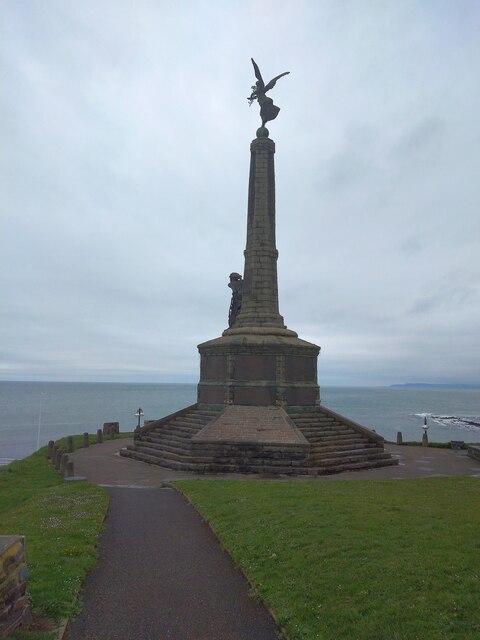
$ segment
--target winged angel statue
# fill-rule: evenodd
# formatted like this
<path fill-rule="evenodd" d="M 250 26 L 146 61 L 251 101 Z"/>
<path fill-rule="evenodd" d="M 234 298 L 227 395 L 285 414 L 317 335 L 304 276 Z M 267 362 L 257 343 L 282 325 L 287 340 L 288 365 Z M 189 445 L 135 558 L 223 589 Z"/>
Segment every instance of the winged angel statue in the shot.
<path fill-rule="evenodd" d="M 265 127 L 265 123 L 276 118 L 280 110 L 280 108 L 273 104 L 273 99 L 266 97 L 266 93 L 274 87 L 278 79 L 290 73 L 291 72 L 285 72 L 275 77 L 266 85 L 265 85 L 258 66 L 252 57 L 251 61 L 253 65 L 257 81 L 255 85 L 251 87 L 253 91 L 248 99 L 250 106 L 256 99 L 260 106 L 260 114 L 262 121 L 262 127 Z"/>

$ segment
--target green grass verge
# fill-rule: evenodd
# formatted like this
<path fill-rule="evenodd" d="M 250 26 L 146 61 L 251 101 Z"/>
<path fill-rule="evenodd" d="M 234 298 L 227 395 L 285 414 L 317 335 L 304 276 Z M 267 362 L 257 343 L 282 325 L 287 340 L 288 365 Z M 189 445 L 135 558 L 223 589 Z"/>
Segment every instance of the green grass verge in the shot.
<path fill-rule="evenodd" d="M 447 640 L 477 640 L 480 636 L 480 481 L 473 478 L 432 478 L 400 481 L 266 482 L 192 480 L 174 483 L 183 491 L 206 518 L 227 549 L 252 582 L 255 594 L 271 607 L 291 640 Z"/>
<path fill-rule="evenodd" d="M 101 532 L 109 498 L 103 489 L 85 482 L 64 482 L 45 458 L 45 448 L 34 454 L 0 469 L 0 533 L 26 535 L 27 564 L 29 569 L 28 591 L 33 614 L 57 620 L 61 618 L 74 616 L 79 610 L 79 593 L 82 582 L 86 575 L 95 566 L 97 538 Z"/>

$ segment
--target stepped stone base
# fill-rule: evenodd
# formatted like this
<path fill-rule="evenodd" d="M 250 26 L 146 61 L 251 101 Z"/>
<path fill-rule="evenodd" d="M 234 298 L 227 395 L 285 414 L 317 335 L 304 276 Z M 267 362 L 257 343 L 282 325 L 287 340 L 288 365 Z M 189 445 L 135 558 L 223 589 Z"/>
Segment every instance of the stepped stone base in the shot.
<path fill-rule="evenodd" d="M 322 406 L 290 414 L 281 407 L 229 406 L 216 410 L 206 409 L 200 405 L 193 405 L 160 420 L 150 422 L 135 434 L 134 444 L 120 451 L 121 455 L 172 469 L 206 473 L 249 473 L 303 475 L 319 475 L 398 464 L 397 460 L 384 451 L 383 438 L 374 432 Z"/>

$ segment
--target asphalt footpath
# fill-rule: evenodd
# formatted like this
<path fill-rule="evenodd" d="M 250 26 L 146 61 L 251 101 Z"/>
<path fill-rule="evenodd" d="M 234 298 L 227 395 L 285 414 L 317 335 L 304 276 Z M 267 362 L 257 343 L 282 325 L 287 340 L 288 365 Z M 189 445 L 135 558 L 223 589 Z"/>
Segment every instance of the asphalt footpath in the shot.
<path fill-rule="evenodd" d="M 69 640 L 273 640 L 279 637 L 273 619 L 263 606 L 250 597 L 248 582 L 223 550 L 209 528 L 181 494 L 170 488 L 133 488 L 109 487 L 110 505 L 99 547 L 99 559 L 96 569 L 85 579 L 82 612 L 69 626 L 64 637 Z"/>
<path fill-rule="evenodd" d="M 200 476 L 186 472 L 179 472 L 121 457 L 118 452 L 129 440 L 114 440 L 75 451 L 71 456 L 74 462 L 76 475 L 105 487 L 110 497 L 110 504 L 99 546 L 99 559 L 96 569 L 88 576 L 84 585 L 82 613 L 67 627 L 65 640 L 272 640 L 279 637 L 274 621 L 267 610 L 249 595 L 249 584 L 221 547 L 209 528 L 184 497 L 169 486 L 170 481 Z M 469 458 L 465 451 L 392 445 L 386 445 L 386 450 L 399 460 L 399 465 L 355 472 L 348 472 L 311 479 L 299 477 L 267 478 L 260 476 L 233 474 L 211 476 L 250 481 L 261 479 L 307 482 L 367 479 L 390 480 L 442 476 L 463 476 L 480 477 L 480 462 Z"/>

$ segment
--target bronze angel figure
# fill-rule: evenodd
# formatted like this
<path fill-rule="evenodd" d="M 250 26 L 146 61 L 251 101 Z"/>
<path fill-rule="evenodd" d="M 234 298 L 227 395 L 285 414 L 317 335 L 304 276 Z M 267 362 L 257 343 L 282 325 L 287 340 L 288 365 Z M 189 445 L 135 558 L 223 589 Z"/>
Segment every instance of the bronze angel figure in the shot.
<path fill-rule="evenodd" d="M 275 77 L 266 85 L 265 85 L 258 66 L 253 59 L 251 59 L 257 80 L 255 85 L 251 87 L 253 91 L 248 99 L 250 106 L 257 99 L 260 106 L 260 114 L 262 121 L 262 127 L 264 127 L 266 122 L 270 121 L 276 118 L 280 110 L 280 108 L 273 104 L 273 100 L 265 96 L 265 94 L 274 87 L 278 79 L 290 73 L 291 72 L 285 72 Z"/>

